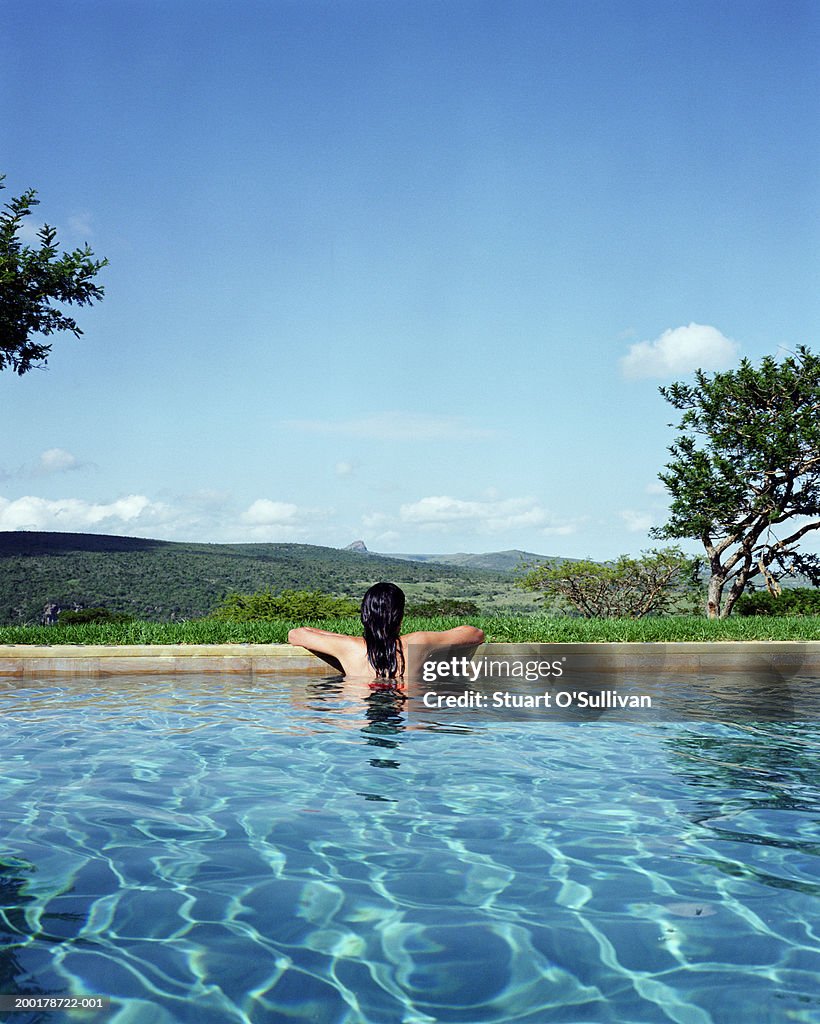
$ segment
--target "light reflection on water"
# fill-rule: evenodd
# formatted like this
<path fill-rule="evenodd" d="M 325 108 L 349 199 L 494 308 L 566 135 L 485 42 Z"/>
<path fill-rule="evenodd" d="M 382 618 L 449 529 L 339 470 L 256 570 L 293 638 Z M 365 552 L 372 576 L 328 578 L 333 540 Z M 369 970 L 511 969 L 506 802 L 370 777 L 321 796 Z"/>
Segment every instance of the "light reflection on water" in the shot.
<path fill-rule="evenodd" d="M 599 714 L 567 720 L 489 720 L 487 715 L 423 710 L 417 693 L 330 678 L 175 676 L 0 683 L 0 825 L 0 992 L 108 993 L 113 999 L 109 1020 L 122 1022 L 312 1021 L 368 1024 L 671 1021 L 687 1024 L 820 1019 L 820 831 L 817 769 L 820 735 L 817 722 L 615 721 Z M 14 1015 L 14 1021 L 103 1019 L 74 1014 Z"/>

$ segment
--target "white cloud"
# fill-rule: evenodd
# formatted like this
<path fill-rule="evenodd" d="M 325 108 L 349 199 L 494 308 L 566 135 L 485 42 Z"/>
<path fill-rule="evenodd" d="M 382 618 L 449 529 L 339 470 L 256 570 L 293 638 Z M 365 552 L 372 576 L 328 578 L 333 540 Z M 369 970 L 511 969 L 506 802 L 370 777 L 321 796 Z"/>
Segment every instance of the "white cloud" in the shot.
<path fill-rule="evenodd" d="M 659 481 L 655 481 L 647 485 L 645 489 L 646 493 L 652 495 L 665 495 L 668 493 L 664 484 Z"/>
<path fill-rule="evenodd" d="M 93 467 L 92 463 L 80 461 L 73 453 L 64 449 L 55 447 L 42 452 L 36 461 L 20 465 L 16 470 L 10 471 L 0 468 L 0 480 L 27 479 L 35 479 L 67 472 Z"/>
<path fill-rule="evenodd" d="M 338 461 L 335 466 L 335 474 L 341 478 L 346 478 L 352 476 L 355 470 L 355 464 L 349 461 Z"/>
<path fill-rule="evenodd" d="M 726 369 L 737 360 L 740 349 L 738 343 L 726 337 L 716 327 L 692 323 L 688 325 L 666 330 L 654 341 L 642 341 L 631 345 L 628 354 L 621 359 L 622 372 L 627 379 L 648 378 L 669 379 L 688 374 L 697 369 L 712 371 Z"/>
<path fill-rule="evenodd" d="M 242 515 L 243 522 L 256 526 L 267 526 L 292 525 L 299 518 L 299 509 L 297 505 L 290 503 L 265 499 L 256 499 Z"/>
<path fill-rule="evenodd" d="M 651 513 L 632 510 L 624 510 L 619 513 L 621 518 L 630 532 L 647 532 L 654 524 L 654 518 Z"/>
<path fill-rule="evenodd" d="M 494 435 L 494 431 L 476 426 L 463 417 L 400 412 L 393 411 L 349 420 L 287 420 L 284 425 L 290 429 L 305 433 L 334 435 L 372 440 L 399 441 L 468 441 L 485 439 Z"/>
<path fill-rule="evenodd" d="M 416 526 L 424 530 L 435 530 L 446 532 L 454 528 L 472 528 L 484 533 L 500 533 L 515 529 L 537 529 L 546 534 L 566 534 L 574 531 L 575 525 L 568 522 L 561 522 L 531 498 L 513 498 L 501 500 L 468 501 L 447 496 L 431 496 L 400 506 L 399 518 L 403 524 Z"/>
<path fill-rule="evenodd" d="M 541 533 L 546 536 L 565 536 L 573 534 L 577 532 L 579 524 L 586 521 L 588 517 L 580 517 L 577 521 L 567 522 L 557 525 L 547 526 L 542 529 Z"/>
<path fill-rule="evenodd" d="M 77 531 L 82 532 L 92 528 L 107 532 L 118 525 L 150 524 L 164 521 L 170 511 L 163 503 L 153 502 L 143 495 L 130 495 L 108 503 L 97 503 L 71 498 L 50 500 L 32 496 L 25 496 L 12 501 L 0 497 L 0 530 L 43 530 L 68 532 Z"/>
<path fill-rule="evenodd" d="M 274 542 L 297 541 L 308 543 L 321 543 L 316 538 L 334 510 L 304 507 L 288 502 L 260 498 L 252 502 L 239 518 L 243 526 L 239 537 L 233 534 L 237 542 L 246 541 Z M 219 532 L 226 533 L 224 525 Z"/>
<path fill-rule="evenodd" d="M 87 501 L 75 498 L 47 499 L 29 495 L 13 500 L 0 498 L 0 531 L 22 530 L 119 534 L 169 540 L 234 543 L 251 542 L 301 541 L 321 544 L 332 510 L 310 508 L 263 498 L 254 501 L 241 513 L 227 492 L 205 490 L 190 494 L 168 495 L 165 500 L 153 500 L 144 495 L 133 494 L 110 501 Z"/>
<path fill-rule="evenodd" d="M 81 467 L 81 463 L 74 454 L 62 448 L 53 448 L 42 452 L 38 460 L 37 469 L 40 474 L 51 474 L 75 470 Z"/>

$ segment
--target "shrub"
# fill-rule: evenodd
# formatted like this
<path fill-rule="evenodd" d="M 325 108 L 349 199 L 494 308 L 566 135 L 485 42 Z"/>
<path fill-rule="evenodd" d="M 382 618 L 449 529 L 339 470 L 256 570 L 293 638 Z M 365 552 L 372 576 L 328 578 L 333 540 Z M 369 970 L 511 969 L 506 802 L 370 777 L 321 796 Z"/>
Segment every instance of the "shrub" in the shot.
<path fill-rule="evenodd" d="M 69 610 L 61 611 L 58 616 L 58 622 L 59 626 L 92 623 L 108 623 L 117 624 L 131 621 L 131 617 L 123 613 L 112 612 L 108 609 L 100 606 L 76 610 Z"/>
<path fill-rule="evenodd" d="M 780 595 L 774 595 L 767 591 L 761 591 L 743 594 L 738 600 L 735 611 L 742 616 L 764 615 L 769 616 L 820 615 L 820 588 L 794 588 L 784 589 Z"/>
<path fill-rule="evenodd" d="M 624 554 L 614 562 L 602 564 L 588 560 L 574 561 L 549 561 L 532 569 L 518 584 L 525 589 L 538 591 L 589 618 L 631 617 L 636 619 L 651 614 L 656 616 L 688 610 L 698 588 L 697 576 L 698 562 L 685 556 L 677 546 L 645 552 L 637 560 Z"/>
<path fill-rule="evenodd" d="M 318 620 L 355 615 L 359 613 L 359 604 L 351 599 L 335 597 L 317 590 L 309 591 L 284 590 L 278 595 L 267 590 L 251 594 L 229 593 L 212 613 L 212 617 L 221 620 L 244 621 L 270 621 L 284 619 L 292 621 Z"/>

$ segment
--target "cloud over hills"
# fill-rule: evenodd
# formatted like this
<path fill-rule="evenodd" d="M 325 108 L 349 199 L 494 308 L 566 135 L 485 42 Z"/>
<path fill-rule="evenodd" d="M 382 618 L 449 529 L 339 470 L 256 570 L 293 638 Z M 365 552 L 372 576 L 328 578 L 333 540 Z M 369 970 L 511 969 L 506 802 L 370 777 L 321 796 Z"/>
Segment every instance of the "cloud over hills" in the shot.
<path fill-rule="evenodd" d="M 689 325 L 666 330 L 657 338 L 651 341 L 644 340 L 631 345 L 627 354 L 621 360 L 621 366 L 624 376 L 631 379 L 650 378 L 669 380 L 698 370 L 711 371 L 727 369 L 737 360 L 740 350 L 739 344 L 725 336 L 714 326 L 691 323 Z"/>

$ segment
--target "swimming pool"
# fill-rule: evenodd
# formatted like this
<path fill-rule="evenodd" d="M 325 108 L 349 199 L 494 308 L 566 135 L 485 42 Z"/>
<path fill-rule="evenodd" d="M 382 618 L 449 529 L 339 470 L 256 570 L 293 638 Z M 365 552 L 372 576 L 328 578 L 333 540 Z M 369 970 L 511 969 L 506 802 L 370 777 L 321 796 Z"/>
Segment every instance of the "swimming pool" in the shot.
<path fill-rule="evenodd" d="M 306 1021 L 330 1024 L 673 1022 L 680 1024 L 820 1021 L 820 728 L 816 722 L 494 721 L 467 712 L 422 711 L 419 701 L 330 679 L 177 674 L 169 676 L 0 681 L 0 897 L 0 993 L 110 996 L 110 1010 L 9 1014 L 14 1022 L 109 1021 L 143 1024 Z"/>

